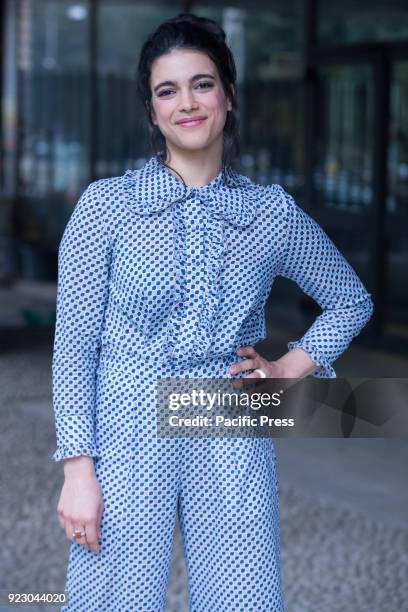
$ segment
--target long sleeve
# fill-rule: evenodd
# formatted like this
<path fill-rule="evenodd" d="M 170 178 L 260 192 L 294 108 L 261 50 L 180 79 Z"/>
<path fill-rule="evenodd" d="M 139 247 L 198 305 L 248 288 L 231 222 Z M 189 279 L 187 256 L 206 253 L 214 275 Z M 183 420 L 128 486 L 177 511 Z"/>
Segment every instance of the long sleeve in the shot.
<path fill-rule="evenodd" d="M 55 461 L 81 455 L 97 457 L 94 432 L 95 390 L 95 381 L 100 345 L 100 334 L 107 298 L 111 251 L 108 225 L 106 219 L 106 202 L 98 191 L 98 181 L 89 184 L 78 201 L 65 228 L 58 250 L 58 276 L 55 331 L 52 364 L 52 385 L 57 447 L 51 458 Z"/>
<path fill-rule="evenodd" d="M 345 350 L 371 317 L 374 308 L 371 296 L 353 269 L 318 223 L 305 212 L 281 186 L 281 202 L 286 210 L 287 225 L 284 254 L 281 259 L 278 274 L 295 281 L 302 290 L 316 301 L 323 311 L 300 339 L 287 342 L 288 350 L 298 347 L 306 351 L 318 367 L 311 375 L 317 378 L 335 378 L 336 374 L 332 364 Z"/>

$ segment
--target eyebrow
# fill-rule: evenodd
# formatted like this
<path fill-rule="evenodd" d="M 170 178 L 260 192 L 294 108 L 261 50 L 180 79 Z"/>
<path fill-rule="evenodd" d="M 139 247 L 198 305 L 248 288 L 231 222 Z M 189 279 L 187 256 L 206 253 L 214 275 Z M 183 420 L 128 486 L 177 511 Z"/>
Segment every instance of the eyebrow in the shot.
<path fill-rule="evenodd" d="M 190 82 L 193 82 L 201 78 L 211 78 L 215 80 L 215 79 L 214 75 L 207 73 L 198 73 L 200 74 L 195 74 L 192 78 L 191 76 Z M 167 86 L 175 85 L 176 83 L 172 81 L 168 80 L 169 81 L 164 81 L 155 86 L 153 91 L 155 92 L 161 87 L 166 85 Z"/>

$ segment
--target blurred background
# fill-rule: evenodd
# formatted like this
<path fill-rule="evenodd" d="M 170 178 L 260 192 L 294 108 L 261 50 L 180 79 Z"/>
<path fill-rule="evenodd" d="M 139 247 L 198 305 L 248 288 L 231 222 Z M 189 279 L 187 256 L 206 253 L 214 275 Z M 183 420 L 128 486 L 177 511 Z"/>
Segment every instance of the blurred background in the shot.
<path fill-rule="evenodd" d="M 162 21 L 184 11 L 216 19 L 225 30 L 237 64 L 241 130 L 241 153 L 236 169 L 262 184 L 279 183 L 319 222 L 359 274 L 373 298 L 376 310 L 369 324 L 334 365 L 338 376 L 407 377 L 408 363 L 408 5 L 406 0 L 238 0 L 231 2 L 106 0 L 1 0 L 0 5 L 0 141 L 0 401 L 3 502 L 0 518 L 4 531 L 0 588 L 62 588 L 68 544 L 58 526 L 55 510 L 61 483 L 61 472 L 49 459 L 55 444 L 52 416 L 50 369 L 55 316 L 58 245 L 68 219 L 83 189 L 95 179 L 123 174 L 127 168 L 140 168 L 151 154 L 143 109 L 136 96 L 135 76 L 140 48 L 147 34 Z M 408 493 L 403 469 L 408 461 L 406 440 L 280 440 L 276 440 L 281 482 L 283 572 L 288 612 L 389 611 L 404 609 L 403 578 L 407 569 Z M 268 337 L 258 348 L 268 359 L 280 356 L 288 340 L 298 339 L 321 310 L 290 280 L 277 278 L 267 306 Z M 186 588 L 178 539 L 169 594 L 169 610 L 186 610 Z"/>
<path fill-rule="evenodd" d="M 0 328 L 51 326 L 58 244 L 69 216 L 82 190 L 93 179 L 122 174 L 128 168 L 139 168 L 150 154 L 144 112 L 136 96 L 134 78 L 140 49 L 145 36 L 161 21 L 185 10 L 216 19 L 225 29 L 237 63 L 242 151 L 237 169 L 262 184 L 281 183 L 324 228 L 354 266 L 372 294 L 376 306 L 375 315 L 359 341 L 371 340 L 371 346 L 407 353 L 408 347 L 408 4 L 403 0 L 346 0 L 342 2 L 309 0 L 274 0 L 250 2 L 167 2 L 127 0 L 2 0 L 1 5 L 1 81 L 0 236 L 0 287 L 14 289 L 11 304 L 3 293 L 0 314 Z M 281 305 L 286 297 L 290 309 L 283 308 L 286 324 L 292 326 L 314 306 L 289 289 L 287 281 L 276 283 L 273 302 Z"/>

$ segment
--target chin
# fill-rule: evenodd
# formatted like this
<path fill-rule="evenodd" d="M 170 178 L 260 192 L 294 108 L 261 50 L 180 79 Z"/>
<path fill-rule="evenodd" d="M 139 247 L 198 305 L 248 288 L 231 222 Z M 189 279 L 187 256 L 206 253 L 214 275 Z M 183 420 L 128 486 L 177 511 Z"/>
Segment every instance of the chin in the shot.
<path fill-rule="evenodd" d="M 194 141 L 194 139 L 186 139 L 185 141 L 177 143 L 176 146 L 180 149 L 182 149 L 190 151 L 196 151 L 201 150 L 208 147 L 210 143 L 208 140 L 198 139 Z"/>

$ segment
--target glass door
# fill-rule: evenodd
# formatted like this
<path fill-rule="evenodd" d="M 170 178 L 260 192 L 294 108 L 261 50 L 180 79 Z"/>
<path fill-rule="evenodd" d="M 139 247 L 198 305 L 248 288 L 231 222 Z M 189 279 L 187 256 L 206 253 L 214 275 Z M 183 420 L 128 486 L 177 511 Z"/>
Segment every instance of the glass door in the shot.
<path fill-rule="evenodd" d="M 388 282 L 388 312 L 386 328 L 387 333 L 406 341 L 408 340 L 408 60 L 394 62 L 391 69 L 390 90 L 390 107 L 389 136 L 387 154 L 388 188 L 386 204 L 386 233 L 388 245 L 386 263 Z"/>
<path fill-rule="evenodd" d="M 368 234 L 364 227 L 373 202 L 373 143 L 374 91 L 372 66 L 368 63 L 348 64 L 339 64 L 320 67 L 317 72 L 316 104 L 316 148 L 313 181 L 313 213 L 321 222 L 332 239 L 364 280 L 368 278 L 369 254 Z"/>
<path fill-rule="evenodd" d="M 371 203 L 372 161 L 373 93 L 372 69 L 370 65 L 345 66 L 338 65 L 320 70 L 319 91 L 319 98 L 321 105 L 320 125 L 317 154 L 318 158 L 315 177 L 316 205 L 327 208 L 342 210 L 354 214 L 364 211 Z"/>

